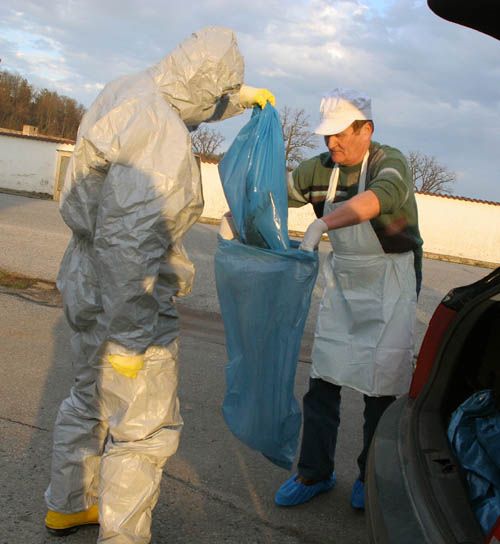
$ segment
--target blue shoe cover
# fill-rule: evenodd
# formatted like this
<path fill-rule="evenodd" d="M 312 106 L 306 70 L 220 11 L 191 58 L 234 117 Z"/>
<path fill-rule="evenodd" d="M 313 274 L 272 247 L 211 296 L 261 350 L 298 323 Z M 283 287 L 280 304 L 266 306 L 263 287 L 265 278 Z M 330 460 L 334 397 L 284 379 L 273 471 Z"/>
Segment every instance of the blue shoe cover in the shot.
<path fill-rule="evenodd" d="M 355 509 L 360 510 L 364 510 L 365 508 L 364 488 L 364 484 L 361 480 L 357 479 L 354 483 L 352 490 L 351 501 L 351 506 Z"/>
<path fill-rule="evenodd" d="M 293 506 L 305 503 L 320 493 L 326 492 L 332 489 L 336 482 L 336 476 L 333 472 L 330 478 L 311 485 L 305 485 L 297 480 L 298 476 L 297 474 L 294 475 L 285 482 L 278 490 L 275 496 L 275 503 L 280 506 Z"/>

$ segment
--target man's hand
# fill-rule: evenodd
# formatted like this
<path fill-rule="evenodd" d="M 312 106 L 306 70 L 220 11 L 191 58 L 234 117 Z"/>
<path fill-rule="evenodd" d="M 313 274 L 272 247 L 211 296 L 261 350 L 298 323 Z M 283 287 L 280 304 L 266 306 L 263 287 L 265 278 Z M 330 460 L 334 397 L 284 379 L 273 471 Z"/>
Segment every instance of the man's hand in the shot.
<path fill-rule="evenodd" d="M 299 247 L 299 249 L 306 251 L 314 251 L 318 246 L 322 235 L 328 231 L 328 227 L 325 222 L 321 219 L 315 219 L 308 227 L 304 235 L 303 240 Z"/>
<path fill-rule="evenodd" d="M 268 90 L 263 88 L 257 88 L 249 86 L 243 84 L 240 89 L 239 98 L 241 106 L 248 108 L 258 105 L 263 109 L 268 101 L 273 107 L 275 104 L 275 98 L 273 94 Z"/>

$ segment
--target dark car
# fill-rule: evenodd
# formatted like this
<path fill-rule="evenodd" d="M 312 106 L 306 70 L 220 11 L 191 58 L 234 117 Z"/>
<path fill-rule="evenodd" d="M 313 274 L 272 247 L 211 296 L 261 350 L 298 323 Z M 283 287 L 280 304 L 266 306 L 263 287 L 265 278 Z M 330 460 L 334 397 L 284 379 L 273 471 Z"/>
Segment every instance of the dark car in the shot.
<path fill-rule="evenodd" d="M 371 543 L 424 544 L 457 543 L 466 544 L 485 543 L 485 537 L 472 511 L 467 492 L 464 475 L 451 450 L 447 437 L 447 428 L 452 412 L 474 392 L 486 389 L 494 389 L 500 402 L 500 267 L 483 279 L 473 284 L 451 290 L 437 308 L 430 322 L 420 350 L 410 392 L 393 403 L 382 417 L 373 440 L 368 462 L 366 494 L 368 531 Z"/>
<path fill-rule="evenodd" d="M 500 523 L 495 524 L 493 532 L 485 536 L 472 510 L 464 471 L 453 454 L 447 435 L 451 414 L 477 391 L 492 390 L 500 409 L 500 267 L 479 282 L 451 290 L 437 308 L 430 322 L 420 350 L 409 394 L 393 403 L 381 419 L 373 440 L 368 460 L 366 490 L 366 516 L 370 542 L 380 544 L 485 544 L 500 543 Z M 452 22 L 472 28 L 498 39 L 500 35 L 499 0 L 428 0 L 429 7 L 438 15 Z"/>

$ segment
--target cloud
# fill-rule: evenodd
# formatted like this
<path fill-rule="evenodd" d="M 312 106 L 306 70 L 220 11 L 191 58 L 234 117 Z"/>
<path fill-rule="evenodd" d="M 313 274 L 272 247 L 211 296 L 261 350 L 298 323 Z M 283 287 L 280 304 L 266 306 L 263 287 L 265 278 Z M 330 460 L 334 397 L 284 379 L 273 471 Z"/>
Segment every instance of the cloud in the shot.
<path fill-rule="evenodd" d="M 231 0 L 206 0 L 197 3 L 159 0 L 46 0 L 42 3 L 28 0 L 6 0 L 0 4 L 0 40 L 2 68 L 20 72 L 34 84 L 56 89 L 88 105 L 106 82 L 119 76 L 141 70 L 159 60 L 194 30 L 207 25 L 223 25 L 235 29 L 245 59 L 246 79 L 249 84 L 269 87 L 276 95 L 279 107 L 285 105 L 306 109 L 313 125 L 318 118 L 318 107 L 321 94 L 336 86 L 359 88 L 372 96 L 377 139 L 399 147 L 404 151 L 415 150 L 434 156 L 443 164 L 460 175 L 457 187 L 464 195 L 500 200 L 495 178 L 498 166 L 495 162 L 500 131 L 500 69 L 498 62 L 500 44 L 492 38 L 443 20 L 433 14 L 422 0 L 256 0 L 250 4 Z M 243 117 L 217 125 L 229 141 L 248 117 Z"/>

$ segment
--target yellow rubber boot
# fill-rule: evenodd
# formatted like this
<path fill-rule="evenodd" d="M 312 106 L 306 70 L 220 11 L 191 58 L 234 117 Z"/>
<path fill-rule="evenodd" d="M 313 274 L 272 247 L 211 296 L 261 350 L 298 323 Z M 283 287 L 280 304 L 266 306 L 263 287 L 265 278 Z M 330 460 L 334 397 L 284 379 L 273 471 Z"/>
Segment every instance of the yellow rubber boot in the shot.
<path fill-rule="evenodd" d="M 56 512 L 57 511 L 48 510 L 45 520 L 46 528 L 52 533 L 60 536 L 64 536 L 76 532 L 80 526 L 94 524 L 98 524 L 98 505 L 93 505 L 87 510 L 75 513 L 68 514 Z"/>

